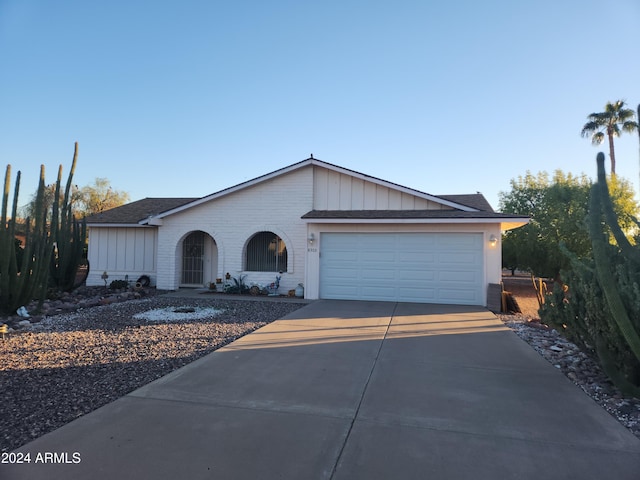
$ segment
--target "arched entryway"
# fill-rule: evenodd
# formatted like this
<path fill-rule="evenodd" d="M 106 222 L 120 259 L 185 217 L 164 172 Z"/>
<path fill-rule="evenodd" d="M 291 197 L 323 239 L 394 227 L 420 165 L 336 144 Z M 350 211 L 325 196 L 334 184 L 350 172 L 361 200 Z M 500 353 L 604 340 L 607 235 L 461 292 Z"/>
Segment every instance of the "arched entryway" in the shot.
<path fill-rule="evenodd" d="M 218 253 L 216 244 L 213 238 L 205 232 L 199 231 L 195 231 L 188 234 L 182 241 L 182 255 L 180 281 L 180 286 L 187 287 L 201 287 L 215 280 L 217 269 Z"/>

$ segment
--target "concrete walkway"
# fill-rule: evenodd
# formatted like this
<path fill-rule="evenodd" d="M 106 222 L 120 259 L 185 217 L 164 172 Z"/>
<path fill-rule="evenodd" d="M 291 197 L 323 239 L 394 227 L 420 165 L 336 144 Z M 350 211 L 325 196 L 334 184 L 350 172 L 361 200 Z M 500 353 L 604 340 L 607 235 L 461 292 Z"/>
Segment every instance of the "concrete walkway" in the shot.
<path fill-rule="evenodd" d="M 520 479 L 640 479 L 640 441 L 487 311 L 473 307 L 338 301 L 317 301 L 18 450 L 31 453 L 31 465 L 0 465 L 1 479 L 190 479 Z M 67 454 L 68 465 L 34 463 L 46 453 Z"/>

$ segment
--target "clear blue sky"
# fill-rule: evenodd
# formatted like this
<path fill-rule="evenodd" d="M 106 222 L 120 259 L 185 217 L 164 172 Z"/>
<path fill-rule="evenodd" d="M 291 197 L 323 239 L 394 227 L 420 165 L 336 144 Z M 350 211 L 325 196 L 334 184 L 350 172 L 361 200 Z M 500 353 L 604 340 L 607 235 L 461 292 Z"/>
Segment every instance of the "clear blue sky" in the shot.
<path fill-rule="evenodd" d="M 0 0 L 0 167 L 10 163 L 23 174 L 22 192 L 34 192 L 41 162 L 47 166 L 47 181 L 53 182 L 60 162 L 68 173 L 75 140 L 81 144 L 75 183 L 82 186 L 106 176 L 114 188 L 129 192 L 132 200 L 162 196 L 202 196 L 305 159 L 309 156 L 434 194 L 482 192 L 496 208 L 499 191 L 509 191 L 509 180 L 530 171 L 561 169 L 594 177 L 596 148 L 579 134 L 588 114 L 602 110 L 606 102 L 624 98 L 634 110 L 640 101 L 640 1 L 546 0 L 511 2 L 500 0 L 435 2 L 398 0 L 394 1 L 172 1 Z M 618 171 L 638 188 L 639 168 L 638 137 L 624 134 L 616 143 Z"/>

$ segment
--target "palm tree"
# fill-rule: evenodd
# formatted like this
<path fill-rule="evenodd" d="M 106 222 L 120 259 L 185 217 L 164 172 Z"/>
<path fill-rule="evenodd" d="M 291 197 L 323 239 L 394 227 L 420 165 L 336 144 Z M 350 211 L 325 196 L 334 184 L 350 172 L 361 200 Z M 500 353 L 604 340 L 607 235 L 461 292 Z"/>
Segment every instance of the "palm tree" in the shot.
<path fill-rule="evenodd" d="M 589 121 L 584 125 L 580 135 L 584 138 L 590 136 L 593 144 L 596 145 L 603 143 L 606 135 L 608 139 L 611 165 L 611 174 L 615 176 L 615 158 L 613 138 L 619 136 L 623 131 L 631 133 L 638 129 L 638 123 L 634 121 L 635 113 L 632 109 L 626 109 L 624 100 L 619 100 L 613 103 L 610 102 L 606 104 L 604 112 L 591 114 L 587 117 Z"/>

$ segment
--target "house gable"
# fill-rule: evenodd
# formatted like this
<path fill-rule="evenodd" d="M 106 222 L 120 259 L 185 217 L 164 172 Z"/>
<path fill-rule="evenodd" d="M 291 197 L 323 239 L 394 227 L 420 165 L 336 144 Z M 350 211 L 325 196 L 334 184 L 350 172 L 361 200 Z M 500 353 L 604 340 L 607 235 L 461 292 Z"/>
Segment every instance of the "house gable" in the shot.
<path fill-rule="evenodd" d="M 310 158 L 256 178 L 165 211 L 154 217 L 141 220 L 140 224 L 162 225 L 163 218 L 247 189 L 251 189 L 256 186 L 302 169 L 311 169 L 313 173 L 313 210 L 445 210 L 478 211 L 478 208 L 454 201 L 454 196 L 440 197 L 399 185 L 325 162 L 310 157 Z"/>
<path fill-rule="evenodd" d="M 314 187 L 314 200 L 313 209 L 318 211 L 343 210 L 341 211 L 356 210 L 450 210 L 454 208 L 451 201 L 426 194 L 393 184 L 342 169 L 328 168 L 323 165 L 314 165 L 313 169 Z M 459 208 L 469 210 L 460 205 Z"/>

